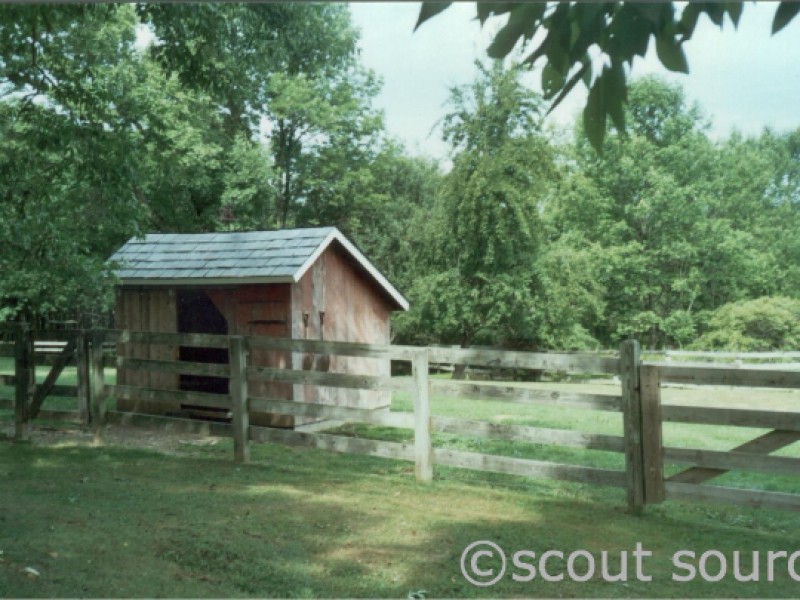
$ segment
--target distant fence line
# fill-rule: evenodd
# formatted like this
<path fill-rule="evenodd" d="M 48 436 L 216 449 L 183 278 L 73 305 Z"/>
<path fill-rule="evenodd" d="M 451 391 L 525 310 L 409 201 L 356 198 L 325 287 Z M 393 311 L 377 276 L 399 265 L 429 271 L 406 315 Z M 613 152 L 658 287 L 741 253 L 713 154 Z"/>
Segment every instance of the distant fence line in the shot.
<path fill-rule="evenodd" d="M 711 363 L 725 364 L 728 368 L 736 368 L 743 367 L 768 370 L 800 370 L 800 351 L 762 351 L 758 352 L 728 351 L 662 350 L 641 349 L 639 354 L 649 362 L 670 364 L 674 362 L 689 365 L 705 366 Z M 443 352 L 449 349 L 458 349 L 458 346 L 434 346 L 432 350 L 431 364 L 434 369 L 449 372 L 454 370 L 454 363 L 440 360 Z M 619 351 L 606 349 L 593 351 L 578 351 L 560 352 L 561 355 L 585 358 L 598 358 L 602 357 L 615 358 L 619 356 Z M 472 369 L 473 373 L 480 375 L 487 373 L 486 369 Z M 565 371 L 556 367 L 554 371 Z M 466 374 L 471 373 L 468 367 Z"/>
<path fill-rule="evenodd" d="M 629 510 L 639 513 L 645 505 L 669 499 L 721 501 L 755 506 L 800 510 L 800 495 L 707 485 L 708 481 L 731 470 L 797 475 L 800 471 L 800 458 L 769 456 L 774 451 L 800 440 L 800 412 L 662 405 L 660 389 L 664 382 L 800 389 L 800 371 L 763 369 L 746 366 L 643 362 L 637 342 L 625 341 L 616 357 L 567 353 L 537 353 L 487 349 L 431 348 L 276 338 L 102 330 L 57 332 L 57 340 L 34 340 L 30 330 L 16 328 L 13 343 L 0 344 L 0 356 L 14 356 L 15 375 L 2 377 L 0 384 L 15 385 L 15 399 L 4 406 L 14 409 L 17 438 L 26 438 L 30 421 L 38 417 L 68 417 L 91 425 L 99 442 L 107 423 L 159 424 L 177 431 L 202 431 L 233 438 L 235 461 L 248 461 L 251 442 L 268 442 L 413 461 L 417 480 L 431 482 L 435 465 L 563 480 L 625 488 Z M 621 413 L 623 423 L 617 436 L 544 427 L 500 424 L 488 421 L 431 415 L 430 394 L 510 404 L 536 404 Z M 538 389 L 493 382 L 463 382 L 430 378 L 430 363 L 467 365 L 488 369 L 555 370 L 588 374 L 613 374 L 620 378 L 620 392 L 604 394 Z M 618 470 L 434 447 L 434 432 L 623 453 L 624 469 Z M 413 412 L 367 409 L 256 396 L 250 392 L 250 383 L 266 381 L 325 387 L 406 392 L 413 398 Z M 254 349 L 383 359 L 411 363 L 411 378 L 304 370 L 254 365 L 249 362 L 250 350 Z M 413 444 L 358 438 L 332 433 L 318 433 L 251 426 L 248 418 L 253 410 L 413 430 Z M 771 431 L 729 451 L 664 447 L 662 431 L 664 422 L 766 428 Z M 228 395 L 105 383 L 106 366 L 135 370 L 226 377 L 229 381 Z M 190 403 L 230 410 L 231 423 L 207 423 L 185 419 L 106 410 L 106 399 L 111 396 L 133 400 Z M 123 349 L 129 344 L 141 344 L 227 348 L 229 364 L 130 358 Z M 68 391 L 78 397 L 78 411 L 61 415 L 41 409 L 46 396 Z M 75 364 L 78 375 L 74 390 L 54 385 L 62 368 Z M 48 353 L 52 367 L 42 383 L 35 382 L 34 367 Z M 664 464 L 687 464 L 686 470 L 665 479 Z M 117 358 L 109 355 L 114 343 L 122 350 Z M 61 345 L 36 343 L 58 341 Z"/>

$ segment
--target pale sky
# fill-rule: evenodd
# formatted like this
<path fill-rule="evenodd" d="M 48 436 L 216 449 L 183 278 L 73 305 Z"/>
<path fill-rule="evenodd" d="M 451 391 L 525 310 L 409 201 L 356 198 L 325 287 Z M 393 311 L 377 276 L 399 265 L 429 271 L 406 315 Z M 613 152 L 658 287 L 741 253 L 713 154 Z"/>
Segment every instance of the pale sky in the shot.
<path fill-rule="evenodd" d="M 352 2 L 350 6 L 353 21 L 361 30 L 362 61 L 384 79 L 383 91 L 375 104 L 384 111 L 389 132 L 404 142 L 411 152 L 442 159 L 447 157 L 447 146 L 440 140 L 439 131 L 429 132 L 445 113 L 449 87 L 471 83 L 475 75 L 474 60 L 486 58 L 485 50 L 491 38 L 490 33 L 505 22 L 505 17 L 490 19 L 481 31 L 472 2 L 457 3 L 422 25 L 417 32 L 413 32 L 420 6 L 419 2 Z M 769 35 L 777 2 L 751 3 L 747 2 L 737 31 L 727 20 L 722 32 L 703 15 L 692 39 L 684 45 L 690 67 L 690 75 L 670 74 L 660 67 L 654 52 L 634 63 L 633 76 L 658 72 L 668 79 L 682 84 L 689 100 L 698 102 L 713 124 L 711 135 L 723 139 L 734 129 L 746 134 L 758 134 L 766 125 L 780 132 L 800 127 L 800 16 L 775 36 Z M 581 83 L 549 119 L 554 124 L 571 125 L 585 98 L 584 89 Z M 538 72 L 526 79 L 535 87 L 538 81 Z"/>

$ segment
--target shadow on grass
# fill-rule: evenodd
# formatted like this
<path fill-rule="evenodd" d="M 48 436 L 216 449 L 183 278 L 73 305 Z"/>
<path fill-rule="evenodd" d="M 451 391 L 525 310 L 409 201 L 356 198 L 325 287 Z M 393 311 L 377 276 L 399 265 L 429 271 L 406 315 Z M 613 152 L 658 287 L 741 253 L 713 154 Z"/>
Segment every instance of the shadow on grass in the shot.
<path fill-rule="evenodd" d="M 793 534 L 800 522 L 796 516 L 765 515 L 711 507 L 668 505 L 652 509 L 642 518 L 626 515 L 618 503 L 603 500 L 603 494 L 577 485 L 541 484 L 520 478 L 498 477 L 481 482 L 459 478 L 447 471 L 433 485 L 415 485 L 409 463 L 263 445 L 253 446 L 253 464 L 237 466 L 231 462 L 229 444 L 187 448 L 186 456 L 167 456 L 153 451 L 79 447 L 48 448 L 0 442 L 0 588 L 2 597 L 131 596 L 402 597 L 422 589 L 435 596 L 796 596 L 797 585 L 778 569 L 776 582 L 737 583 L 730 573 L 722 582 L 708 584 L 671 582 L 671 555 L 680 548 L 701 552 L 714 547 L 730 556 L 733 551 L 795 550 Z M 588 550 L 599 559 L 602 549 L 611 552 L 611 573 L 619 573 L 620 550 L 633 551 L 638 541 L 654 555 L 645 564 L 645 573 L 653 576 L 653 582 L 638 582 L 631 557 L 627 582 L 605 583 L 597 577 L 588 583 L 511 580 L 512 569 L 493 588 L 471 586 L 460 571 L 460 556 L 465 547 L 477 540 L 492 540 L 510 554 L 518 550 Z M 564 572 L 564 562 L 552 561 L 552 570 Z M 576 571 L 585 573 L 585 563 L 577 562 Z M 492 568 L 492 561 L 479 563 L 481 568 Z"/>
<path fill-rule="evenodd" d="M 786 556 L 776 561 L 773 581 L 769 577 L 767 561 L 769 551 L 782 550 L 790 554 L 798 549 L 796 539 L 786 531 L 754 531 L 748 528 L 723 525 L 707 514 L 690 507 L 673 504 L 666 508 L 652 510 L 643 517 L 635 517 L 604 505 L 576 502 L 537 499 L 529 520 L 508 520 L 498 516 L 467 520 L 454 519 L 434 528 L 430 536 L 438 541 L 433 546 L 420 548 L 420 553 L 430 555 L 443 550 L 448 554 L 437 564 L 418 564 L 410 579 L 415 587 L 428 590 L 435 596 L 458 597 L 746 597 L 796 597 L 799 581 L 789 574 Z M 744 577 L 753 573 L 753 552 L 759 555 L 755 570 L 759 580 L 746 582 L 738 581 L 734 572 L 734 552 L 741 555 L 738 573 Z M 561 579 L 550 582 L 541 575 L 542 554 L 552 549 L 562 554 L 548 556 L 544 566 L 548 576 Z M 694 568 L 693 573 L 672 561 L 679 550 L 693 552 L 678 559 Z M 724 554 L 727 563 L 724 572 L 716 555 L 702 558 L 707 551 Z M 473 572 L 473 558 L 477 550 L 489 550 L 491 554 L 478 555 L 474 564 L 482 573 Z M 673 575 L 691 576 L 691 580 L 682 582 L 673 579 Z M 495 549 L 482 542 L 466 552 L 473 543 L 487 541 L 497 544 Z M 514 556 L 519 550 L 535 553 L 518 555 L 519 564 L 514 563 Z M 713 579 L 721 576 L 720 581 L 705 581 L 704 574 Z M 504 566 L 496 548 L 500 548 L 505 558 Z M 467 582 L 466 575 L 472 577 L 478 584 Z M 637 566 L 636 549 L 642 554 Z"/>
<path fill-rule="evenodd" d="M 0 476 L 7 484 L 0 491 L 0 594 L 4 596 L 244 596 L 397 595 L 399 577 L 375 574 L 376 560 L 392 572 L 392 562 L 411 553 L 412 545 L 399 538 L 373 536 L 371 532 L 383 530 L 382 499 L 387 465 L 375 460 L 376 469 L 325 466 L 325 455 L 276 447 L 260 447 L 256 453 L 261 464 L 235 466 L 217 455 L 227 449 L 207 448 L 208 457 L 174 457 L 150 451 L 79 447 L 48 448 L 0 443 Z M 413 482 L 403 482 L 404 493 L 413 492 Z M 397 473 L 408 467 L 394 464 Z"/>

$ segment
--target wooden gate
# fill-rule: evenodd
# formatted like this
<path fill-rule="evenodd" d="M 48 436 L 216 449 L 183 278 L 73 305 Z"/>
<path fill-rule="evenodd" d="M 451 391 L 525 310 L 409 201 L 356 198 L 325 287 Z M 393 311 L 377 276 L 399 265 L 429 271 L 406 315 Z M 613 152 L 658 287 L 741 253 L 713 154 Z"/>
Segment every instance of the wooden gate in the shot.
<path fill-rule="evenodd" d="M 52 411 L 43 410 L 46 399 L 53 396 L 76 397 L 80 420 L 85 424 L 90 423 L 87 360 L 91 347 L 90 336 L 80 330 L 44 331 L 32 332 L 27 324 L 22 323 L 3 327 L 9 342 L 0 345 L 0 356 L 14 357 L 14 376 L 3 376 L 3 383 L 13 385 L 15 389 L 14 407 L 17 438 L 27 438 L 27 423 L 39 417 L 48 417 Z M 66 366 L 75 366 L 77 375 L 76 385 L 56 385 Z M 37 381 L 36 366 L 49 367 L 42 381 Z"/>
<path fill-rule="evenodd" d="M 663 405 L 661 401 L 661 383 L 667 382 L 707 386 L 730 386 L 760 388 L 781 388 L 800 389 L 800 372 L 744 368 L 732 369 L 726 366 L 692 365 L 687 366 L 644 364 L 640 369 L 642 404 L 644 481 L 646 503 L 656 503 L 669 499 L 733 503 L 747 506 L 800 511 L 800 494 L 712 485 L 706 483 L 731 471 L 742 471 L 797 476 L 800 491 L 800 458 L 771 454 L 800 440 L 800 405 L 793 410 L 773 410 L 708 406 Z M 663 423 L 687 423 L 733 427 L 763 428 L 769 431 L 725 451 L 703 448 L 670 447 L 663 444 Z M 686 465 L 685 469 L 666 477 L 663 470 L 665 465 Z"/>

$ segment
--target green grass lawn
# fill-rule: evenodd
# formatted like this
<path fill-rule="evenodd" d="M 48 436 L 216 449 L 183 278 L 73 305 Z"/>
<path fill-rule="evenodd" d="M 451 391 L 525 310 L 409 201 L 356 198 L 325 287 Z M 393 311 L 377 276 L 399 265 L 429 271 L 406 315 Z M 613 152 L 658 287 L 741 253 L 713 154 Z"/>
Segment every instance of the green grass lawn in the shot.
<path fill-rule="evenodd" d="M 798 514 L 672 503 L 650 508 L 642 518 L 624 514 L 617 491 L 498 475 L 477 482 L 464 472 L 439 474 L 432 485 L 416 485 L 406 463 L 263 445 L 253 446 L 253 464 L 237 467 L 231 461 L 228 441 L 206 446 L 188 445 L 175 456 L 141 450 L 78 446 L 44 447 L 0 441 L 0 584 L 0 595 L 33 597 L 160 596 L 404 597 L 410 592 L 426 589 L 431 596 L 618 596 L 797 597 L 798 584 L 779 568 L 774 580 L 742 584 L 730 575 L 718 583 L 672 581 L 672 555 L 679 550 L 747 553 L 797 549 Z M 519 550 L 588 550 L 598 557 L 603 550 L 615 557 L 618 571 L 620 551 L 633 551 L 637 542 L 653 553 L 643 570 L 653 581 L 638 581 L 631 561 L 628 582 L 516 582 L 507 576 L 491 589 L 471 586 L 460 573 L 459 559 L 464 547 L 477 540 L 492 540 L 510 554 Z M 563 561 L 553 561 L 550 572 L 564 572 Z"/>
<path fill-rule="evenodd" d="M 778 559 L 773 581 L 767 581 L 767 551 L 798 551 L 799 514 L 737 507 L 669 502 L 648 508 L 642 518 L 625 514 L 624 490 L 437 467 L 432 485 L 415 484 L 411 463 L 254 443 L 252 465 L 234 466 L 230 440 L 187 438 L 167 453 L 115 446 L 91 448 L 87 437 L 68 437 L 58 446 L 0 442 L 0 597 L 149 596 L 190 597 L 299 596 L 403 597 L 425 589 L 429 596 L 650 597 L 798 597 L 800 586 L 788 573 L 785 559 Z M 620 433 L 621 416 L 611 413 L 433 397 L 433 414 L 613 434 Z M 518 551 L 589 550 L 599 567 L 603 550 L 611 554 L 611 574 L 620 571 L 620 552 L 629 552 L 628 581 L 607 584 L 598 574 L 588 582 L 514 581 L 510 575 L 528 573 L 510 563 L 512 553 Z M 436 446 L 622 469 L 621 454 L 437 435 Z M 799 395 L 783 391 L 664 388 L 665 403 L 709 403 L 800 410 Z M 459 566 L 462 550 L 477 540 L 492 540 L 510 557 L 506 575 L 493 587 L 476 587 L 466 581 Z M 665 435 L 668 445 L 727 449 L 759 434 L 759 430 L 666 424 Z M 717 582 L 674 582 L 672 555 L 678 550 L 722 552 L 729 562 L 726 576 Z M 713 483 L 800 492 L 800 478 L 731 474 Z M 384 439 L 411 440 L 411 431 L 345 425 L 342 433 Z M 750 571 L 752 552 L 760 552 L 759 581 L 743 583 L 734 578 L 731 565 L 735 551 L 742 553 L 745 574 Z M 653 581 L 638 581 L 631 554 L 638 543 L 653 553 L 643 570 Z M 536 386 L 614 392 L 610 383 L 581 384 L 520 384 Z M 392 410 L 411 410 L 411 398 L 397 393 Z M 550 572 L 565 573 L 565 561 L 552 560 Z M 719 572 L 718 560 L 712 557 L 707 564 L 710 575 Z M 800 443 L 780 453 L 800 457 Z M 585 559 L 577 559 L 576 572 L 586 571 Z M 485 558 L 480 567 L 500 567 Z"/>
<path fill-rule="evenodd" d="M 431 414 L 500 423 L 575 430 L 592 433 L 622 435 L 622 414 L 618 413 L 539 405 L 512 404 L 447 397 L 433 396 L 431 400 Z M 624 470 L 624 458 L 620 453 L 523 443 L 435 433 L 433 444 L 437 447 L 614 469 Z M 748 407 L 769 410 L 792 410 L 800 412 L 800 390 L 771 390 L 767 389 L 679 387 L 666 386 L 662 391 L 662 402 L 666 404 L 691 404 L 709 406 Z M 769 431 L 765 429 L 665 423 L 662 435 L 666 446 L 720 450 L 728 450 Z M 714 484 L 777 491 L 800 492 L 800 478 L 753 473 L 731 472 L 714 480 Z M 357 425 L 344 425 L 339 432 L 362 437 L 409 442 L 413 440 L 413 431 Z M 514 384 L 528 387 L 579 392 L 613 394 L 619 393 L 619 386 L 606 382 L 576 384 L 556 383 Z M 409 394 L 394 394 L 392 410 L 411 411 L 414 405 Z M 775 452 L 775 455 L 800 457 L 800 443 Z M 679 465 L 665 465 L 667 476 L 686 468 Z M 485 474 L 475 473 L 476 478 L 486 478 Z"/>

